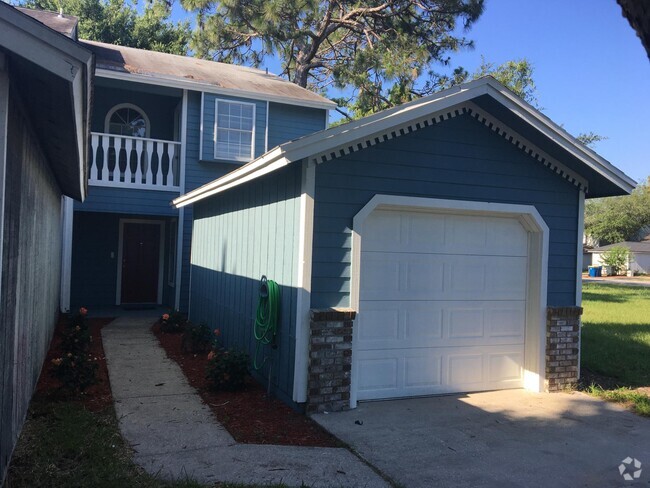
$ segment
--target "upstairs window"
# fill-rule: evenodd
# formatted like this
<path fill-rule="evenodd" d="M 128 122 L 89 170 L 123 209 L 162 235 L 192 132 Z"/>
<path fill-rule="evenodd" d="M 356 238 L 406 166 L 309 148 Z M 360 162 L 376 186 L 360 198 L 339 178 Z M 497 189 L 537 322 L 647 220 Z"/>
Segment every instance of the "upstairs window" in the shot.
<path fill-rule="evenodd" d="M 150 123 L 148 118 L 144 112 L 137 106 L 130 104 L 121 104 L 114 107 L 108 112 L 105 123 L 105 132 L 112 134 L 144 138 L 149 136 Z"/>
<path fill-rule="evenodd" d="M 254 149 L 254 129 L 255 105 L 250 103 L 234 102 L 222 100 L 216 100 L 215 135 L 215 159 L 247 162 L 253 159 Z"/>

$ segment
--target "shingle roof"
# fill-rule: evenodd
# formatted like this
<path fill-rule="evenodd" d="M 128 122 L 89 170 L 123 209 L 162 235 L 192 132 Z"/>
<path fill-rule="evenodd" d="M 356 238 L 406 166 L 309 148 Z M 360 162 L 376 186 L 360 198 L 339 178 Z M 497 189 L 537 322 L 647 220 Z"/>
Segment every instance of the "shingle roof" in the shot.
<path fill-rule="evenodd" d="M 149 79 L 185 85 L 194 85 L 194 89 L 201 91 L 214 91 L 247 97 L 332 109 L 336 104 L 321 96 L 277 76 L 258 69 L 216 62 L 202 59 L 138 49 L 93 41 L 83 40 L 82 44 L 95 53 L 96 61 L 97 75 L 102 76 L 101 70 L 107 70 L 104 74 L 108 76 L 112 73 L 127 75 L 134 75 L 142 81 Z"/>
<path fill-rule="evenodd" d="M 620 246 L 628 248 L 631 252 L 636 253 L 650 253 L 650 240 L 645 240 L 641 241 L 626 241 L 595 248 L 589 251 L 593 253 L 598 253 L 606 251 L 616 247 Z"/>
<path fill-rule="evenodd" d="M 78 22 L 77 17 L 61 14 L 55 12 L 43 10 L 38 10 L 20 7 L 15 7 L 18 11 L 31 17 L 48 27 L 58 32 L 74 39 Z"/>

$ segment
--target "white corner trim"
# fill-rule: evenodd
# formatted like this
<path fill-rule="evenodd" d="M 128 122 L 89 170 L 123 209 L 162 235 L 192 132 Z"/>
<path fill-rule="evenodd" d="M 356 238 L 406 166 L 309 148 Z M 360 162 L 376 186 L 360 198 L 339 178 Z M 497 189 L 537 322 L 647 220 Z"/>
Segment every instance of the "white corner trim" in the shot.
<path fill-rule="evenodd" d="M 72 256 L 73 227 L 74 211 L 74 203 L 72 199 L 66 196 L 62 196 L 62 238 L 61 261 L 61 275 L 60 298 L 60 312 L 65 313 L 70 312 L 71 288 Z"/>
<path fill-rule="evenodd" d="M 265 140 L 264 153 L 268 152 L 269 136 L 269 117 L 270 103 L 268 100 L 266 103 L 266 107 L 265 128 Z"/>
<path fill-rule="evenodd" d="M 304 161 L 302 165 L 302 171 L 300 205 L 300 222 L 299 234 L 298 263 L 296 317 L 296 341 L 294 367 L 293 401 L 297 403 L 303 403 L 307 401 L 309 354 L 311 292 L 312 258 L 315 179 L 315 164 Z"/>
<path fill-rule="evenodd" d="M 199 141 L 199 161 L 203 161 L 203 155 L 204 133 L 204 113 L 205 93 L 201 91 L 201 95 L 200 104 L 201 102 L 200 111 L 200 120 Z M 185 95 L 186 91 L 184 89 L 184 95 L 183 99 L 185 102 Z M 215 143 L 216 145 L 216 140 Z"/>
<path fill-rule="evenodd" d="M 4 217 L 6 190 L 7 143 L 8 127 L 9 87 L 9 77 L 6 68 L 6 60 L 5 55 L 0 52 L 0 278 L 4 276 L 3 263 L 4 223 Z M 2 279 L 0 279 L 0 297 L 2 292 Z"/>
<path fill-rule="evenodd" d="M 585 201 L 585 191 L 579 191 L 578 196 L 577 234 L 576 279 L 575 302 L 576 306 L 580 307 L 582 303 L 582 282 L 583 248 Z"/>
<path fill-rule="evenodd" d="M 110 120 L 113 114 L 117 111 L 123 108 L 129 108 L 139 112 L 145 120 L 146 125 L 145 130 L 145 137 L 149 139 L 151 126 L 149 117 L 143 109 L 136 105 L 131 103 L 121 103 L 116 105 L 109 109 L 105 117 L 104 124 L 104 132 L 109 135 L 110 131 Z"/>
<path fill-rule="evenodd" d="M 534 206 L 526 205 L 440 199 L 377 194 L 353 217 L 350 299 L 350 307 L 359 314 L 364 312 L 359 309 L 360 302 L 361 254 L 365 221 L 374 210 L 381 209 L 428 211 L 437 213 L 505 217 L 516 218 L 529 234 L 529 259 L 526 322 L 524 370 L 524 387 L 529 390 L 538 392 L 544 390 L 545 370 L 546 323 L 549 233 L 549 228 Z M 352 356 L 353 362 L 351 382 L 350 405 L 352 409 L 357 405 L 356 382 L 358 376 L 354 360 L 356 349 L 358 328 L 353 328 Z"/>
<path fill-rule="evenodd" d="M 179 211 L 177 227 L 177 256 L 175 286 L 175 297 L 174 302 L 177 311 L 180 307 L 182 280 L 183 258 L 184 251 L 183 247 L 185 230 L 185 211 L 181 208 Z M 188 102 L 189 97 L 187 89 L 183 93 L 181 117 L 181 144 L 180 167 L 180 178 L 179 182 L 180 186 L 181 194 L 185 191 L 186 166 L 187 138 Z M 203 145 L 201 141 L 200 147 Z"/>
<path fill-rule="evenodd" d="M 160 227 L 159 250 L 159 265 L 157 289 L 157 303 L 162 304 L 162 299 L 164 280 L 164 263 L 165 241 L 165 222 L 161 220 L 130 218 L 120 218 L 119 222 L 117 272 L 116 295 L 116 305 L 121 305 L 122 277 L 123 245 L 124 224 L 144 224 L 157 225 Z"/>

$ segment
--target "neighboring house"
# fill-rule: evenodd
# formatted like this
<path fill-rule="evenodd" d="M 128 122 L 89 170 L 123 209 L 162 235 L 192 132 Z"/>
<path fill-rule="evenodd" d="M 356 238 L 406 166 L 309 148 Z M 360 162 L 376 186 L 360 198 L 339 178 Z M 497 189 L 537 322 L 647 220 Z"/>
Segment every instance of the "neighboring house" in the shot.
<path fill-rule="evenodd" d="M 62 195 L 82 201 L 87 192 L 86 154 L 89 135 L 88 124 L 92 75 L 92 54 L 69 37 L 74 35 L 76 20 L 66 17 L 55 17 L 51 29 L 4 2 L 0 2 L 0 346 L 0 486 L 4 479 L 9 461 L 23 424 L 58 317 L 61 275 L 61 245 L 63 233 Z"/>
<path fill-rule="evenodd" d="M 650 274 L 650 236 L 642 241 L 627 241 L 595 248 L 588 251 L 592 257 L 591 266 L 599 266 L 603 265 L 602 255 L 614 247 L 626 247 L 630 252 L 630 262 L 628 263 L 627 270 L 631 270 L 636 274 Z"/>
<path fill-rule="evenodd" d="M 262 354 L 269 359 L 260 374 L 269 377 L 277 395 L 297 407 L 320 410 L 354 407 L 357 401 L 456 392 L 525 387 L 533 391 L 556 390 L 575 383 L 579 374 L 580 269 L 585 198 L 630 194 L 635 182 L 492 78 L 484 78 L 365 118 L 280 145 L 242 168 L 174 200 L 180 209 L 194 207 L 194 232 L 192 237 L 190 319 L 220 327 L 226 344 L 256 351 L 250 323 L 262 274 L 281 286 L 281 320 L 275 348 L 266 347 Z"/>
<path fill-rule="evenodd" d="M 95 309 L 111 305 L 134 306 L 158 304 L 187 311 L 190 276 L 189 262 L 192 221 L 192 208 L 178 210 L 170 205 L 171 200 L 233 170 L 263 154 L 271 147 L 327 127 L 328 110 L 336 105 L 316 94 L 261 70 L 89 41 L 79 41 L 80 45 L 92 51 L 96 59 L 91 149 L 89 164 L 89 195 L 84 203 L 68 202 L 65 213 L 73 222 L 73 230 L 64 244 L 69 281 L 63 284 L 62 310 L 82 305 Z"/>

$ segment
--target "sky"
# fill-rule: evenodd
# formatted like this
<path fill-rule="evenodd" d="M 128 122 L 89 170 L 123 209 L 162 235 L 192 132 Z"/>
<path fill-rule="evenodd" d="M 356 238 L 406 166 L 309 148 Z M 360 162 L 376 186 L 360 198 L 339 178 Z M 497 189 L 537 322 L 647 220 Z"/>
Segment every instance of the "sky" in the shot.
<path fill-rule="evenodd" d="M 650 61 L 639 39 L 622 14 L 616 0 L 486 0 L 485 10 L 482 16 L 465 35 L 475 42 L 475 50 L 450 54 L 452 58 L 449 73 L 457 66 L 462 66 L 471 73 L 481 64 L 481 55 L 488 61 L 497 65 L 512 59 L 526 58 L 534 67 L 533 77 L 537 88 L 536 97 L 545 114 L 574 135 L 591 131 L 608 138 L 592 146 L 596 152 L 639 182 L 650 176 L 650 80 Z M 270 60 L 260 68 L 268 68 L 272 72 L 279 72 L 277 60 Z M 181 8 L 174 8 L 174 19 L 182 17 Z M 436 65 L 435 70 L 443 74 L 446 69 Z"/>

